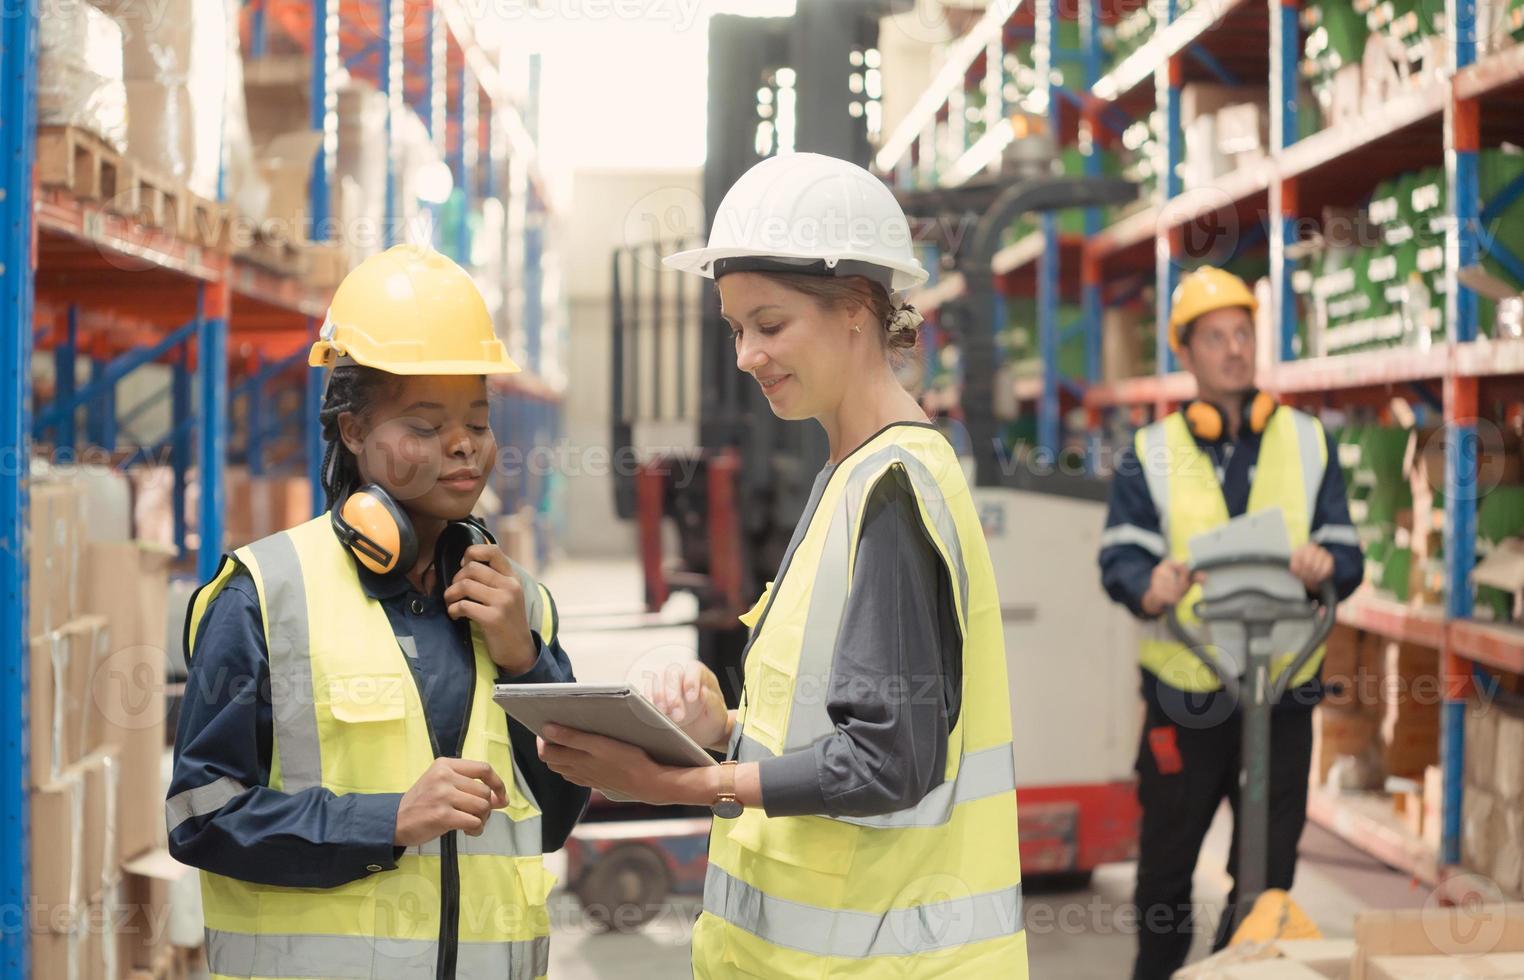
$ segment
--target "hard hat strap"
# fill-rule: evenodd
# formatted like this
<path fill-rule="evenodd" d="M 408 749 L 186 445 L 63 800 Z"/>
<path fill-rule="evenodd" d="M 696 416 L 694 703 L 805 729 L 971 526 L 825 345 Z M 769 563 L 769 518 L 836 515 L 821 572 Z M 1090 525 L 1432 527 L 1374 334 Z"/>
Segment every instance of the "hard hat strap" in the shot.
<path fill-rule="evenodd" d="M 714 278 L 733 272 L 773 272 L 816 275 L 840 278 L 858 276 L 866 278 L 883 286 L 887 292 L 892 292 L 893 270 L 874 263 L 858 260 L 837 260 L 789 258 L 770 256 L 737 256 L 714 260 Z"/>

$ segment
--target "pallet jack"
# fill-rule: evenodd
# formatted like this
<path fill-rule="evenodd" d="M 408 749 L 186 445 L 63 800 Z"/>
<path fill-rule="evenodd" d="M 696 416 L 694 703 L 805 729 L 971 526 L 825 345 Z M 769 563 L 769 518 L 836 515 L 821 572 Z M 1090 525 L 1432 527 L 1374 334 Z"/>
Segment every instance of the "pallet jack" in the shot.
<path fill-rule="evenodd" d="M 1212 633 L 1209 638 L 1182 624 L 1173 606 L 1166 617 L 1171 633 L 1211 670 L 1240 711 L 1242 730 L 1239 810 L 1236 819 L 1237 868 L 1234 878 L 1237 897 L 1232 926 L 1235 932 L 1254 911 L 1259 899 L 1267 893 L 1271 710 L 1332 630 L 1338 596 L 1332 580 L 1325 582 L 1316 598 L 1307 598 L 1302 584 L 1290 571 L 1284 554 L 1218 557 L 1191 564 L 1191 572 L 1226 574 L 1234 582 L 1215 594 L 1207 595 L 1192 606 L 1196 618 Z M 1278 624 L 1313 624 L 1298 652 L 1276 678 L 1271 676 L 1277 657 L 1273 635 Z M 1284 898 L 1281 918 L 1304 919 L 1289 898 Z"/>

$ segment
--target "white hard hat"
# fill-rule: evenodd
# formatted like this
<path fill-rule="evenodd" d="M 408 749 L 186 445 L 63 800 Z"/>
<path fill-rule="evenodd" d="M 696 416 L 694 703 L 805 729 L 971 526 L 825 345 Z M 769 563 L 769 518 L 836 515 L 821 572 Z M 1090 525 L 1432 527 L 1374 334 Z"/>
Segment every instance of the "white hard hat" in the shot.
<path fill-rule="evenodd" d="M 925 283 L 929 275 L 915 257 L 909 222 L 890 190 L 867 170 L 840 159 L 813 153 L 792 153 L 769 158 L 752 167 L 729 189 L 716 212 L 706 247 L 676 253 L 663 259 L 666 266 L 711 278 L 735 271 L 788 271 L 840 276 L 862 275 L 881 283 L 893 293 Z"/>

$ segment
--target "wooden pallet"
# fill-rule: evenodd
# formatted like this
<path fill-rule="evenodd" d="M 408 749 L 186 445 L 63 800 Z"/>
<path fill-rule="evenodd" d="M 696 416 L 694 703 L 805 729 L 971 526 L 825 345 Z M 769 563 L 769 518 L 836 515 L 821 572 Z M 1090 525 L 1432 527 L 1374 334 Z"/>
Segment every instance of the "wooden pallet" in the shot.
<path fill-rule="evenodd" d="M 144 226 L 157 228 L 178 236 L 181 230 L 182 197 L 184 190 L 182 185 L 147 168 L 134 164 L 132 168 L 132 183 L 135 190 L 136 204 L 133 216 Z"/>
<path fill-rule="evenodd" d="M 46 126 L 37 130 L 35 165 L 38 179 L 42 185 L 64 187 L 81 199 L 101 203 L 114 212 L 126 214 L 134 210 L 136 205 L 130 163 L 101 139 L 88 131 L 75 126 Z"/>
<path fill-rule="evenodd" d="M 237 244 L 237 255 L 278 274 L 298 277 L 305 276 L 309 267 L 309 257 L 303 250 L 302 245 L 262 230 L 257 230 L 248 242 Z"/>
<path fill-rule="evenodd" d="M 185 190 L 181 196 L 179 204 L 180 226 L 180 237 L 204 247 L 219 249 L 225 248 L 231 240 L 233 209 L 227 204 L 208 200 Z"/>

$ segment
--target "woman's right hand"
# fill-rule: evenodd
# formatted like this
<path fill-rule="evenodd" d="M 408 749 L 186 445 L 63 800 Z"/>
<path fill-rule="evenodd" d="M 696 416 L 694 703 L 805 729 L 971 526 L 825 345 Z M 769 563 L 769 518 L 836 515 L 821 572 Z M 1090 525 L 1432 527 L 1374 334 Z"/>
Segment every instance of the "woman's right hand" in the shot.
<path fill-rule="evenodd" d="M 507 805 L 507 792 L 502 780 L 486 762 L 440 756 L 402 797 L 398 810 L 394 843 L 399 846 L 415 846 L 438 838 L 452 830 L 460 830 L 472 836 L 479 836 L 483 831 L 490 813 Z"/>
<path fill-rule="evenodd" d="M 716 676 L 708 667 L 696 661 L 669 665 L 663 675 L 647 675 L 645 696 L 698 744 L 711 749 L 722 750 L 728 745 L 730 730 L 730 716 Z"/>

